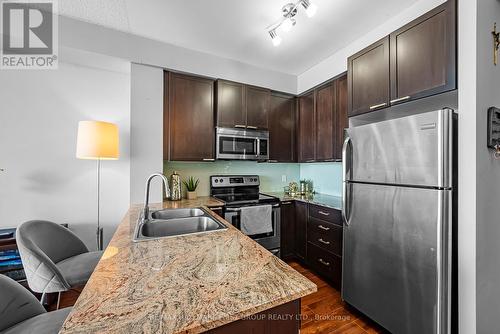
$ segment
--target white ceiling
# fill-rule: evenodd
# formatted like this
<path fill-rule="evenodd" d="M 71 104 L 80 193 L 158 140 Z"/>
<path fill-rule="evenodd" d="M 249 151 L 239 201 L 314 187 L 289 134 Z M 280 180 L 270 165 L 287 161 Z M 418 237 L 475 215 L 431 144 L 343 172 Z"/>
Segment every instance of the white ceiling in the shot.
<path fill-rule="evenodd" d="M 59 10 L 62 15 L 146 37 L 199 51 L 290 74 L 299 75 L 308 69 L 418 1 L 419 0 L 313 0 L 318 6 L 318 13 L 312 18 L 308 18 L 302 9 L 297 16 L 297 23 L 290 33 L 281 33 L 284 42 L 278 47 L 273 46 L 265 29 L 280 18 L 282 6 L 290 1 L 284 0 L 65 0 L 59 2 Z"/>

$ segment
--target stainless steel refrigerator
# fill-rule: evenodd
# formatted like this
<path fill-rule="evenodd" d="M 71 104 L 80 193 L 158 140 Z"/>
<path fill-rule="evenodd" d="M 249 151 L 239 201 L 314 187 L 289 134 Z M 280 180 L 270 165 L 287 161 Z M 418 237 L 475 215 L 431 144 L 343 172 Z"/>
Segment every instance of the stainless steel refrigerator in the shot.
<path fill-rule="evenodd" d="M 450 108 L 436 111 L 354 127 L 347 129 L 343 150 L 344 178 L 343 187 L 343 208 L 344 230 L 342 296 L 344 300 L 393 333 L 449 333 L 451 328 L 452 226 L 454 188 L 453 181 L 453 112 Z"/>

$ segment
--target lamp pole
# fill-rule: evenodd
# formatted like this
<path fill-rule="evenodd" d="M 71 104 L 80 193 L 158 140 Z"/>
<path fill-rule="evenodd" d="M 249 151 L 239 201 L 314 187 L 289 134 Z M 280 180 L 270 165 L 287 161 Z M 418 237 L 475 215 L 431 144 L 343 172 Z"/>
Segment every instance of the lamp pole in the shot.
<path fill-rule="evenodd" d="M 97 157 L 97 229 L 96 233 L 97 247 L 98 251 L 103 249 L 103 231 L 101 227 L 100 226 L 100 185 L 101 163 L 101 159 Z"/>

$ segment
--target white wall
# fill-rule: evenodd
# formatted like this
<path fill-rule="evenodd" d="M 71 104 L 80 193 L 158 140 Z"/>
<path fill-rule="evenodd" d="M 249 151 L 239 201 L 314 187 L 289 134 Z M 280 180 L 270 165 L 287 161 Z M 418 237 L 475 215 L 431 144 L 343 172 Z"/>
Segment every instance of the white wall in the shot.
<path fill-rule="evenodd" d="M 302 93 L 315 86 L 329 79 L 338 75 L 347 70 L 347 58 L 373 43 L 384 37 L 439 5 L 447 0 L 421 0 L 394 17 L 342 49 L 298 76 L 297 81 L 297 89 L 298 93 Z"/>
<path fill-rule="evenodd" d="M 75 154 L 78 121 L 96 119 L 117 123 L 120 129 L 120 159 L 116 161 L 106 161 L 102 163 L 101 221 L 105 230 L 105 242 L 109 239 L 129 206 L 129 142 L 130 112 L 129 101 L 130 79 L 129 73 L 107 71 L 103 69 L 61 62 L 58 70 L 0 71 L 0 168 L 5 168 L 5 172 L 0 172 L 0 228 L 17 226 L 24 221 L 34 219 L 44 219 L 67 224 L 91 247 L 95 247 L 96 197 L 96 161 L 76 159 Z M 98 63 L 104 57 L 98 56 L 94 60 Z M 92 63 L 87 54 L 83 58 Z"/>
<path fill-rule="evenodd" d="M 161 173 L 163 170 L 163 70 L 160 68 L 136 64 L 131 64 L 131 105 L 130 176 L 130 203 L 144 203 L 145 180 L 153 173 Z M 161 202 L 162 198 L 161 187 L 161 180 L 157 180 L 152 181 L 150 196 L 150 203 Z"/>
<path fill-rule="evenodd" d="M 494 66 L 492 62 L 492 32 L 494 22 L 500 23 L 500 2 L 496 0 L 477 0 L 477 52 L 476 56 L 477 70 L 476 105 L 477 103 L 476 116 L 477 120 L 476 147 L 477 182 L 476 187 L 476 215 L 477 219 L 476 234 L 477 263 L 476 267 L 477 329 L 477 333 L 486 334 L 499 332 L 498 320 L 500 316 L 500 217 L 499 211 L 500 203 L 500 160 L 495 160 L 492 156 L 493 151 L 486 148 L 487 120 L 487 109 L 492 106 L 500 107 L 500 65 Z"/>
<path fill-rule="evenodd" d="M 458 218 L 458 247 L 459 312 L 459 329 L 462 334 L 476 333 L 476 190 L 476 138 L 476 49 L 477 0 L 458 1 L 458 82 L 459 92 L 458 96 L 459 110 L 459 189 Z"/>
<path fill-rule="evenodd" d="M 279 72 L 270 69 L 266 69 L 243 63 L 242 62 L 192 50 L 130 34 L 65 17 L 60 17 L 59 22 L 59 45 L 76 49 L 88 51 L 127 60 L 134 63 L 151 65 L 210 77 L 226 79 L 264 87 L 289 93 L 297 93 L 297 76 Z"/>

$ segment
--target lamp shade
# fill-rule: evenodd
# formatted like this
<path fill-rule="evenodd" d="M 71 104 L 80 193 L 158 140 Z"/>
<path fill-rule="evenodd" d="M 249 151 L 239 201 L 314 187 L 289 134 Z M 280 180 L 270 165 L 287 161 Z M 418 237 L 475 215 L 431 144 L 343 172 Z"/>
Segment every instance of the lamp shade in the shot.
<path fill-rule="evenodd" d="M 119 158 L 119 132 L 118 128 L 115 124 L 101 121 L 80 121 L 78 125 L 78 131 L 76 157 L 80 159 L 91 159 L 114 160 Z"/>

